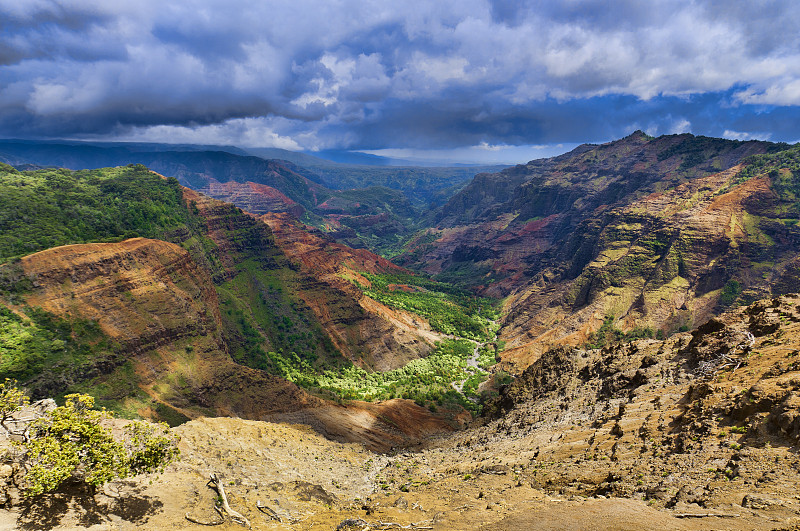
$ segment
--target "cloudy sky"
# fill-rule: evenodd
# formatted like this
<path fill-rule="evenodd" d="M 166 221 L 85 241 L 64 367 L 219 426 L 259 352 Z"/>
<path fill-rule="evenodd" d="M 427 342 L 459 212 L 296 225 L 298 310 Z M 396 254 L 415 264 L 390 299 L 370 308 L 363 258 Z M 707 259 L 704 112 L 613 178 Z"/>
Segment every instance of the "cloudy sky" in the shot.
<path fill-rule="evenodd" d="M 64 138 L 211 143 L 304 150 L 345 149 L 424 159 L 518 162 L 563 151 L 580 142 L 605 142 L 641 129 L 654 135 L 684 132 L 737 139 L 756 138 L 791 142 L 800 141 L 800 10 L 792 0 L 735 1 L 587 0 L 537 1 L 515 0 L 117 0 L 0 0 L 0 138 Z"/>

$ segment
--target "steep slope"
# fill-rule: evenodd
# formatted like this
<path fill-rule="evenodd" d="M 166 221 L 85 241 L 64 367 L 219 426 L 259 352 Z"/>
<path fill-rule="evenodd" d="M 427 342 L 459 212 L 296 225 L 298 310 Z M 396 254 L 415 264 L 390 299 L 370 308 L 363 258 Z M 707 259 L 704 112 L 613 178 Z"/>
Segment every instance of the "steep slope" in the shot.
<path fill-rule="evenodd" d="M 234 364 L 226 355 L 216 290 L 207 273 L 198 267 L 187 252 L 175 244 L 150 239 L 136 238 L 116 243 L 72 245 L 49 249 L 25 257 L 18 263 L 34 288 L 23 297 L 26 305 L 39 307 L 54 315 L 96 322 L 101 331 L 117 345 L 109 357 L 94 356 L 87 364 L 91 370 L 83 374 L 69 374 L 70 367 L 50 367 L 30 383 L 38 396 L 47 396 L 99 376 L 99 385 L 110 386 L 102 398 L 130 400 L 136 396 L 114 396 L 115 391 L 124 393 L 137 384 L 158 402 L 167 402 L 184 411 L 205 408 L 216 414 L 237 414 L 249 416 L 322 404 L 287 382 Z M 227 399 L 224 395 L 237 388 L 225 384 L 224 379 L 241 378 L 261 385 L 251 390 L 261 393 L 263 402 Z M 122 382 L 115 382 L 120 367 L 134 371 Z M 37 382 L 50 382 L 50 386 L 38 387 Z M 238 391 L 248 393 L 245 386 Z"/>
<path fill-rule="evenodd" d="M 581 344 L 602 339 L 592 334 L 599 330 L 650 336 L 700 324 L 741 296 L 744 301 L 774 293 L 785 293 L 796 281 L 797 238 L 794 187 L 795 148 L 756 142 L 744 143 L 681 135 L 652 139 L 640 133 L 603 146 L 584 146 L 571 153 L 497 174 L 480 176 L 439 213 L 440 226 L 419 239 L 420 244 L 401 263 L 417 263 L 443 278 L 463 278 L 486 292 L 506 296 L 507 315 L 501 335 L 510 347 L 503 358 L 524 368 L 551 344 Z M 749 156 L 768 151 L 776 153 L 753 158 Z M 773 158 L 768 170 L 760 167 Z"/>
<path fill-rule="evenodd" d="M 363 273 L 374 274 L 404 272 L 402 268 L 368 251 L 352 249 L 324 238 L 323 234 L 315 234 L 287 215 L 269 214 L 259 218 L 270 227 L 278 245 L 303 273 L 317 282 L 297 286 L 299 296 L 314 310 L 315 314 L 331 336 L 338 349 L 350 359 L 366 367 L 384 371 L 403 366 L 410 361 L 430 352 L 435 342 L 443 339 L 443 335 L 435 332 L 419 316 L 403 311 L 391 309 L 366 296 L 353 283 L 369 284 Z"/>
<path fill-rule="evenodd" d="M 427 353 L 429 344 L 409 345 L 397 356 L 381 333 L 393 331 L 385 321 L 377 334 L 367 322 L 376 321 L 348 293 L 299 270 L 276 245 L 268 226 L 233 206 L 201 195 L 138 166 L 87 172 L 48 170 L 21 173 L 6 167 L 2 177 L 3 199 L 15 203 L 3 208 L 2 224 L 10 229 L 0 239 L 0 256 L 8 257 L 56 243 L 102 238 L 113 242 L 55 247 L 6 262 L 0 268 L 0 367 L 4 376 L 18 377 L 39 397 L 80 390 L 91 392 L 106 404 L 126 413 L 158 417 L 176 423 L 199 414 L 223 414 L 255 418 L 292 413 L 331 436 L 364 442 L 374 448 L 403 445 L 432 430 L 450 429 L 450 425 L 409 401 L 337 406 L 311 396 L 278 376 L 280 366 L 296 358 L 319 370 L 349 364 L 333 342 L 342 326 L 349 326 L 347 339 L 372 355 L 371 363 L 397 364 Z M 121 239 L 134 231 L 171 240 Z M 361 250 L 362 265 L 382 259 Z M 317 303 L 313 308 L 304 302 L 301 292 Z M 320 309 L 325 319 L 321 324 L 314 311 Z"/>
<path fill-rule="evenodd" d="M 288 212 L 297 217 L 301 217 L 306 210 L 301 205 L 273 187 L 253 182 L 240 183 L 233 181 L 222 183 L 215 180 L 211 180 L 199 191 L 205 195 L 234 204 L 248 212 L 260 215 L 269 212 Z"/>
<path fill-rule="evenodd" d="M 107 494 L 60 492 L 52 503 L 22 500 L 12 481 L 0 486 L 0 496 L 8 500 L 0 522 L 9 527 L 35 527 L 43 521 L 69 529 L 89 520 L 111 526 L 159 529 L 217 522 L 222 529 L 235 529 L 238 524 L 220 520 L 214 509 L 216 492 L 205 486 L 210 473 L 222 477 L 230 504 L 250 520 L 253 528 L 294 527 L 305 529 L 383 529 L 396 527 L 471 530 L 544 529 L 795 530 L 800 503 L 796 494 L 799 461 L 796 450 L 800 428 L 800 402 L 797 383 L 800 376 L 800 299 L 797 295 L 764 300 L 727 313 L 692 332 L 678 334 L 664 341 L 646 340 L 588 350 L 561 347 L 547 352 L 501 393 L 489 417 L 470 429 L 427 441 L 424 447 L 391 455 L 373 455 L 356 446 L 336 444 L 300 427 L 235 419 L 196 419 L 175 429 L 181 438 L 182 460 L 171 465 L 159 479 L 139 478 L 114 483 Z"/>
<path fill-rule="evenodd" d="M 527 447 L 536 461 L 545 465 L 529 471 L 529 479 L 564 493 L 643 497 L 657 506 L 716 509 L 743 507 L 795 512 L 798 503 L 789 486 L 796 482 L 798 461 L 792 449 L 798 442 L 798 364 L 795 360 L 800 342 L 797 294 L 764 300 L 729 312 L 691 332 L 662 341 L 647 340 L 589 351 L 561 347 L 546 353 L 505 390 L 495 410 L 500 418 L 473 436 L 476 443 L 492 434 L 511 447 Z"/>
<path fill-rule="evenodd" d="M 273 257 L 280 265 L 257 269 L 248 266 L 251 261 L 265 258 L 251 242 L 229 253 L 225 263 L 231 277 L 221 287 L 247 304 L 231 303 L 232 317 L 237 311 L 246 313 L 260 330 L 273 333 L 268 335 L 273 348 L 291 349 L 302 357 L 333 358 L 340 354 L 366 368 L 382 370 L 398 367 L 429 352 L 438 336 L 424 331 L 418 332 L 402 322 L 410 317 L 397 318 L 396 313 L 373 301 L 367 301 L 358 289 L 339 275 L 400 270 L 397 266 L 365 250 L 355 250 L 326 241 L 303 230 L 291 216 L 270 215 L 267 219 L 276 220 L 271 225 L 239 213 L 230 214 L 232 206 L 186 190 L 186 196 L 208 223 L 210 236 L 223 250 L 230 240 L 231 220 L 246 227 L 250 233 L 268 239 Z M 311 338 L 307 321 L 316 322 L 325 335 L 322 350 Z M 278 298 L 283 298 L 292 311 L 301 315 L 300 320 L 288 315 L 289 311 L 274 307 Z M 275 243 L 270 225 L 275 228 L 278 247 L 274 247 Z M 274 342 L 284 336 L 288 342 L 280 345 Z"/>

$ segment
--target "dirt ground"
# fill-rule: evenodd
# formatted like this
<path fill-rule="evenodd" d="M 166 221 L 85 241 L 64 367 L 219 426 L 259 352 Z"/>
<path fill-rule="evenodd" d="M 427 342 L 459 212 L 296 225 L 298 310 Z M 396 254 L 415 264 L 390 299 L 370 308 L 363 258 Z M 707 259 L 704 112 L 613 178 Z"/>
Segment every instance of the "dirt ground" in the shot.
<path fill-rule="evenodd" d="M 535 362 L 487 408 L 488 416 L 466 430 L 429 437 L 424 448 L 389 454 L 374 453 L 357 444 L 330 441 L 306 426 L 223 418 L 199 418 L 176 428 L 183 457 L 160 476 L 114 482 L 95 496 L 69 489 L 36 501 L 23 501 L 13 487 L 6 485 L 6 509 L 0 511 L 0 529 L 243 529 L 214 509 L 218 493 L 207 485 L 210 474 L 220 477 L 232 508 L 247 517 L 253 529 L 333 530 L 422 529 L 447 530 L 578 529 L 800 530 L 800 455 L 800 298 L 783 297 L 741 309 L 690 333 L 678 334 L 664 341 L 646 340 L 600 350 L 556 349 Z M 9 470 L 0 465 L 0 480 L 10 485 Z"/>

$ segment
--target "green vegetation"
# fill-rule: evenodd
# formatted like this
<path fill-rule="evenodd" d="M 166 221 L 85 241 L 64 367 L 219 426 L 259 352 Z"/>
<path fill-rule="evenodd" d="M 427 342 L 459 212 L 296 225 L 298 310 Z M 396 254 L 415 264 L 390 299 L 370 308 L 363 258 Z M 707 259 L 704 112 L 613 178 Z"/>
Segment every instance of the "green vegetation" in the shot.
<path fill-rule="evenodd" d="M 451 386 L 452 382 L 471 378 L 475 375 L 467 366 L 467 360 L 474 348 L 474 343 L 464 340 L 448 340 L 443 342 L 427 357 L 412 361 L 402 368 L 384 372 L 368 372 L 350 363 L 340 369 L 318 372 L 306 361 L 295 355 L 290 358 L 270 352 L 269 356 L 279 368 L 282 376 L 311 391 L 327 392 L 344 399 L 377 400 L 400 398 L 415 400 L 418 404 L 427 406 L 457 404 L 473 411 L 477 411 L 477 405 L 460 394 Z M 473 386 L 472 396 L 476 395 L 477 382 Z"/>
<path fill-rule="evenodd" d="M 164 179 L 140 165 L 73 172 L 62 169 L 54 169 L 20 172 L 7 165 L 0 165 L 0 262 L 55 246 L 93 241 L 110 241 L 133 236 L 167 239 L 170 232 L 197 223 L 183 203 L 181 188 L 176 179 Z"/>
<path fill-rule="evenodd" d="M 12 418 L 13 414 L 29 403 L 29 397 L 21 390 L 17 386 L 16 380 L 6 379 L 0 386 L 0 425 L 10 432 L 12 428 L 6 423 Z"/>
<path fill-rule="evenodd" d="M 744 166 L 727 187 L 720 191 L 720 193 L 726 192 L 732 188 L 747 181 L 752 178 L 764 175 L 769 175 L 772 182 L 772 186 L 781 198 L 795 204 L 789 217 L 796 218 L 800 215 L 800 206 L 797 201 L 800 196 L 800 145 L 774 144 L 767 154 L 753 155 L 743 160 Z"/>
<path fill-rule="evenodd" d="M 683 159 L 679 169 L 684 170 L 688 169 L 703 163 L 735 147 L 738 141 L 701 136 L 690 136 L 682 141 L 666 149 L 658 154 L 658 160 L 662 161 L 674 156 L 682 156 Z"/>
<path fill-rule="evenodd" d="M 371 283 L 370 287 L 359 286 L 366 295 L 392 308 L 410 311 L 427 319 L 434 330 L 444 333 L 478 341 L 488 340 L 492 332 L 490 321 L 496 319 L 498 315 L 491 300 L 477 297 L 469 293 L 449 285 L 412 275 L 395 274 L 389 275 L 363 274 Z"/>
<path fill-rule="evenodd" d="M 234 357 L 247 365 L 277 374 L 316 394 L 333 399 L 382 400 L 394 398 L 407 398 L 429 408 L 460 406 L 474 412 L 480 409 L 478 387 L 488 376 L 486 370 L 495 364 L 495 346 L 486 344 L 479 353 L 478 368 L 467 366 L 467 361 L 475 347 L 474 341 L 485 341 L 494 337 L 497 314 L 492 301 L 478 297 L 452 286 L 413 275 L 399 274 L 365 274 L 371 286 L 359 286 L 365 294 L 392 308 L 405 310 L 428 319 L 433 329 L 460 338 L 442 341 L 428 357 L 412 361 L 402 368 L 384 372 L 370 372 L 353 364 L 338 353 L 325 335 L 312 327 L 310 319 L 292 320 L 289 316 L 280 314 L 280 299 L 288 296 L 280 291 L 277 284 L 267 284 L 268 279 L 256 275 L 245 285 L 237 287 L 236 282 L 225 283 L 222 294 L 229 289 L 237 295 L 222 300 L 223 315 L 237 326 L 244 341 L 231 344 Z M 284 338 L 292 343 L 273 343 L 276 349 L 265 353 L 258 332 L 249 325 L 245 312 L 260 330 L 272 330 L 270 338 Z M 462 393 L 453 388 L 453 382 L 463 382 Z M 252 282 L 260 277 L 262 284 Z"/>
<path fill-rule="evenodd" d="M 489 345 L 485 345 L 480 351 L 479 356 L 477 362 L 478 366 L 482 369 L 487 370 L 492 366 L 496 364 L 497 360 L 497 351 L 502 350 L 498 346 L 497 350 Z"/>
<path fill-rule="evenodd" d="M 0 303 L 0 378 L 11 378 L 23 381 L 38 375 L 47 375 L 47 379 L 59 379 L 61 375 L 77 371 L 81 368 L 111 356 L 116 347 L 100 330 L 96 322 L 76 319 L 61 319 L 38 308 L 23 307 L 15 312 Z"/>
<path fill-rule="evenodd" d="M 734 303 L 738 298 L 742 291 L 741 283 L 735 280 L 729 280 L 722 289 L 719 300 L 720 306 L 727 307 Z"/>
<path fill-rule="evenodd" d="M 69 478 L 75 478 L 87 484 L 93 489 L 114 479 L 163 470 L 165 466 L 179 457 L 176 437 L 169 433 L 167 425 L 138 422 L 132 422 L 125 426 L 125 441 L 119 441 L 113 436 L 110 428 L 102 425 L 112 416 L 104 410 L 93 410 L 94 399 L 87 395 L 67 395 L 65 405 L 56 408 L 43 417 L 33 422 L 26 440 L 20 444 L 27 470 L 24 480 L 26 496 L 35 496 L 55 490 Z M 14 389 L 6 386 L 5 393 L 13 393 Z"/>
<path fill-rule="evenodd" d="M 238 363 L 275 374 L 281 373 L 266 350 L 271 348 L 275 352 L 284 353 L 291 358 L 295 353 L 306 362 L 318 368 L 335 367 L 344 360 L 311 312 L 292 292 L 292 287 L 298 280 L 292 270 L 287 268 L 262 269 L 252 260 L 246 260 L 240 264 L 240 273 L 230 280 L 223 283 L 218 287 L 222 317 L 225 327 L 229 331 L 228 346 L 232 356 Z"/>
<path fill-rule="evenodd" d="M 595 332 L 591 334 L 588 341 L 584 346 L 588 349 L 602 348 L 609 344 L 621 342 L 629 342 L 640 339 L 653 338 L 655 334 L 651 328 L 645 328 L 637 327 L 626 333 L 616 328 L 614 325 L 616 318 L 612 315 L 607 315 L 601 327 Z"/>

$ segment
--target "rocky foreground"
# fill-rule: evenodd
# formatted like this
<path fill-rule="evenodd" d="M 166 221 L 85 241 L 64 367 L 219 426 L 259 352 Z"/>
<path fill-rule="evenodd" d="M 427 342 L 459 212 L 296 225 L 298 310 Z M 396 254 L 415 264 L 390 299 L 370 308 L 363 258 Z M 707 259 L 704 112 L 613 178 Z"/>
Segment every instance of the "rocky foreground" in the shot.
<path fill-rule="evenodd" d="M 232 508 L 246 517 L 254 529 L 497 529 L 796 529 L 800 522 L 798 437 L 800 424 L 800 297 L 787 295 L 730 312 L 690 333 L 677 334 L 663 341 L 647 340 L 594 350 L 562 348 L 549 351 L 506 389 L 477 426 L 429 441 L 425 449 L 391 454 L 372 453 L 359 445 L 333 442 L 306 427 L 228 418 L 199 418 L 174 429 L 181 436 L 182 459 L 157 479 L 143 478 L 111 484 L 102 493 L 62 492 L 43 500 L 25 501 L 13 486 L 13 468 L 1 467 L 6 483 L 7 508 L 0 513 L 1 528 L 45 529 L 87 527 L 91 529 L 243 528 L 214 510 L 218 492 L 206 486 L 211 473 L 220 477 Z"/>

